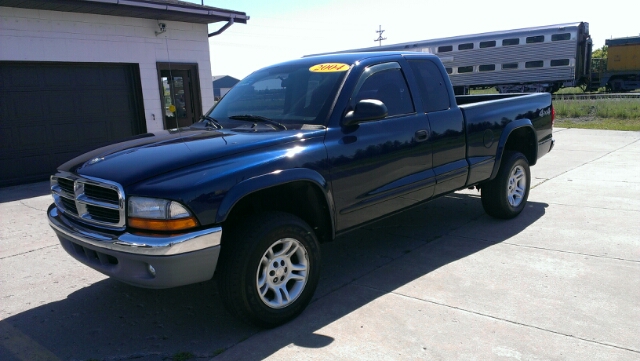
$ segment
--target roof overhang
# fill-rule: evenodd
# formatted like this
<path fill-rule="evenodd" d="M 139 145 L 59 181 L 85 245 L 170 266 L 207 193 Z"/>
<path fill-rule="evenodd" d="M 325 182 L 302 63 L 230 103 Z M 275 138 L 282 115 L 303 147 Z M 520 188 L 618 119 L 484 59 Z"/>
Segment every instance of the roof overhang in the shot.
<path fill-rule="evenodd" d="M 0 7 L 10 7 L 68 12 L 139 18 L 207 24 L 223 21 L 230 23 L 246 23 L 249 18 L 245 13 L 236 11 L 217 8 L 176 0 L 0 0 Z"/>

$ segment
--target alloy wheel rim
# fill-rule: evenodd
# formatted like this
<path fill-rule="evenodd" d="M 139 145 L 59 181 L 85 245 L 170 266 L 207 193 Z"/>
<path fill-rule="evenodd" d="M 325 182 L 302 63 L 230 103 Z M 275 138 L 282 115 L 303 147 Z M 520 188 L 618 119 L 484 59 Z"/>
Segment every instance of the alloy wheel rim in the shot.
<path fill-rule="evenodd" d="M 527 178 L 524 167 L 518 165 L 512 169 L 508 182 L 507 196 L 509 204 L 513 207 L 518 207 L 522 202 L 524 198 L 526 190 Z"/>
<path fill-rule="evenodd" d="M 303 245 L 297 240 L 293 238 L 283 238 L 273 243 L 262 256 L 257 272 L 256 279 L 256 283 L 259 296 L 263 303 L 271 308 L 278 309 L 286 307 L 296 300 L 302 294 L 308 278 L 309 261 L 307 252 Z"/>

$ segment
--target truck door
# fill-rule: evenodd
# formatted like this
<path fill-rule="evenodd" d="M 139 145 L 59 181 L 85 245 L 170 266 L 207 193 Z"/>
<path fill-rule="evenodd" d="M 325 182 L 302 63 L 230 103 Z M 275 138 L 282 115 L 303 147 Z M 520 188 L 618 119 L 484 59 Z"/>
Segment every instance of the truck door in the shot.
<path fill-rule="evenodd" d="M 426 199 L 432 196 L 435 183 L 434 175 L 431 169 L 431 148 L 428 141 L 429 123 L 424 113 L 418 114 L 404 74 L 399 63 L 394 61 L 370 66 L 363 73 L 352 93 L 349 105 L 352 109 L 358 101 L 365 99 L 376 99 L 382 101 L 388 109 L 388 116 L 384 119 L 360 123 L 360 124 L 329 129 L 326 140 L 331 172 L 332 188 L 337 215 L 336 224 L 339 231 L 379 217 Z"/>
<path fill-rule="evenodd" d="M 420 59 L 407 56 L 407 59 L 416 81 L 419 95 L 424 111 L 428 117 L 431 129 L 430 140 L 433 150 L 432 164 L 436 179 L 435 195 L 444 193 L 461 188 L 466 184 L 468 172 L 468 164 L 466 158 L 466 142 L 463 115 L 449 92 L 449 83 L 444 80 L 444 68 L 429 59 Z"/>

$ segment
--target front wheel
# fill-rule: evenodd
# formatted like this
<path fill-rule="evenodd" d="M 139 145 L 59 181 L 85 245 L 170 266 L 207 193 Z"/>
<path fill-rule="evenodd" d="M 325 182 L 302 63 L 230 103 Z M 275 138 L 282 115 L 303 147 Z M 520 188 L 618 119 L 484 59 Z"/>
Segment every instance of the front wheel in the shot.
<path fill-rule="evenodd" d="M 221 257 L 218 269 L 218 284 L 224 305 L 235 316 L 261 327 L 274 327 L 289 321 L 301 313 L 310 301 L 318 283 L 320 266 L 320 251 L 317 239 L 313 231 L 306 222 L 291 214 L 280 212 L 274 212 L 255 216 L 243 222 L 233 236 L 223 242 Z"/>
<path fill-rule="evenodd" d="M 492 180 L 482 185 L 482 189 L 481 198 L 483 207 L 486 213 L 495 218 L 508 219 L 513 218 L 520 214 L 524 208 L 529 194 L 531 179 L 529 165 L 527 159 L 522 153 L 516 152 L 509 152 L 504 154 L 504 159 L 496 177 Z"/>

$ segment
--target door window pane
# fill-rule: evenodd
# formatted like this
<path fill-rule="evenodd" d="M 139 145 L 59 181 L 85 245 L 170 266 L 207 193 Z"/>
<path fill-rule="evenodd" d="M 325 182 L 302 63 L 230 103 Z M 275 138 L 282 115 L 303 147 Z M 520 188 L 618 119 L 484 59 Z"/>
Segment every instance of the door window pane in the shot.
<path fill-rule="evenodd" d="M 413 113 L 415 111 L 408 87 L 402 72 L 400 69 L 390 69 L 378 72 L 372 75 L 365 81 L 355 97 L 356 103 L 363 99 L 376 99 L 381 101 L 386 105 L 388 112 L 388 116 Z"/>
<path fill-rule="evenodd" d="M 169 78 L 162 76 L 161 79 L 163 91 L 164 106 L 165 116 L 168 118 L 172 118 L 175 116 L 174 112 L 170 112 L 170 108 L 173 103 L 172 97 L 171 94 L 171 87 L 169 82 Z"/>
<path fill-rule="evenodd" d="M 174 86 L 175 98 L 176 114 L 178 118 L 182 118 L 186 117 L 187 113 L 186 108 L 185 95 L 184 82 L 183 77 L 178 76 L 174 76 Z"/>

